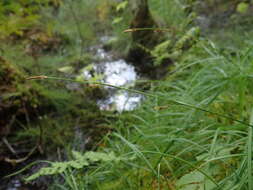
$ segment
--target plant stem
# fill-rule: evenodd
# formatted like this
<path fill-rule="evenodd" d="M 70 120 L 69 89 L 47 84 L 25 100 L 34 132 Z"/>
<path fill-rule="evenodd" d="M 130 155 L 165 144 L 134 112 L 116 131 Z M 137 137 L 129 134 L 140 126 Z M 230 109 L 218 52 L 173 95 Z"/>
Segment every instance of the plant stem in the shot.
<path fill-rule="evenodd" d="M 57 77 L 51 76 L 46 76 L 40 75 L 42 76 L 33 76 L 26 79 L 31 80 L 37 80 L 44 79 L 59 80 L 64 81 L 75 82 L 83 84 L 93 84 L 102 86 L 106 86 L 121 90 L 124 90 L 133 93 L 135 93 L 150 97 L 164 99 L 175 105 L 179 105 L 197 110 L 208 113 L 214 115 L 230 120 L 240 123 L 246 126 L 253 127 L 253 125 L 243 121 L 230 116 L 222 114 L 205 109 L 191 104 L 176 100 L 169 99 L 167 96 L 159 94 L 159 95 L 141 91 L 139 90 L 132 89 L 119 86 L 112 85 L 107 83 L 91 81 L 83 80 L 85 81 L 78 81 L 74 79 L 68 78 Z"/>

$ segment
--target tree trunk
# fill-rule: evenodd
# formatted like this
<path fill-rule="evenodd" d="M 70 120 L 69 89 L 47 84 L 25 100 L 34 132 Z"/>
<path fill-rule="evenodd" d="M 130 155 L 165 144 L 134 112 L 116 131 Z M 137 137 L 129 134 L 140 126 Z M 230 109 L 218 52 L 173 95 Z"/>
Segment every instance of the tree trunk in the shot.
<path fill-rule="evenodd" d="M 155 28 L 157 25 L 151 15 L 148 4 L 147 0 L 139 0 L 137 5 L 136 10 L 132 11 L 134 12 L 134 18 L 131 23 L 130 28 Z M 132 38 L 134 43 L 138 43 L 146 47 L 151 47 L 155 45 L 150 42 L 156 43 L 154 41 L 158 39 L 154 39 L 155 35 L 154 36 L 154 31 L 150 30 L 143 30 L 145 31 L 140 31 L 132 32 Z"/>
<path fill-rule="evenodd" d="M 152 30 L 146 30 L 138 31 L 139 30 L 131 32 L 132 38 L 132 46 L 129 51 L 128 54 L 128 61 L 132 62 L 138 68 L 140 72 L 146 73 L 149 72 L 149 71 L 152 66 L 152 58 L 148 51 L 145 51 L 146 48 L 151 49 L 159 42 L 159 38 L 156 32 Z M 130 28 L 154 28 L 158 27 L 152 16 L 149 9 L 148 1 L 146 0 L 130 0 L 130 6 L 132 7 L 132 11 L 134 16 L 132 21 L 130 25 Z"/>

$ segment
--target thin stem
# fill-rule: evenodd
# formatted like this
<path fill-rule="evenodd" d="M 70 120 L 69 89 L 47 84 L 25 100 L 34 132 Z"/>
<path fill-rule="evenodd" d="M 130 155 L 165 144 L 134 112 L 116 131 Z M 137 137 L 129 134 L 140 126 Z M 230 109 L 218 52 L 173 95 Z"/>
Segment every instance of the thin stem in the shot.
<path fill-rule="evenodd" d="M 78 32 L 81 43 L 80 46 L 80 59 L 83 53 L 84 43 L 84 39 L 82 33 L 80 24 L 78 18 L 74 9 L 72 3 L 75 3 L 71 0 L 71 2 L 69 2 L 69 6 L 70 10 L 71 13 L 73 18 L 76 25 L 77 31 Z"/>
<path fill-rule="evenodd" d="M 64 81 L 75 82 L 83 84 L 93 84 L 102 86 L 106 86 L 111 87 L 117 89 L 128 91 L 128 92 L 135 93 L 150 97 L 164 99 L 175 105 L 179 105 L 197 110 L 208 113 L 214 115 L 243 124 L 243 125 L 253 127 L 253 124 L 250 124 L 243 121 L 227 115 L 225 115 L 215 112 L 187 103 L 181 101 L 169 99 L 166 95 L 162 95 L 160 94 L 158 95 L 150 93 L 137 90 L 123 87 L 119 86 L 112 85 L 107 83 L 98 82 L 94 81 L 88 81 L 86 80 L 82 81 L 78 81 L 74 79 L 65 78 L 49 76 L 45 76 L 41 75 L 42 76 L 33 76 L 26 79 L 31 80 L 38 80 L 43 79 L 60 80 Z"/>
<path fill-rule="evenodd" d="M 130 32 L 143 31 L 147 30 L 151 30 L 155 32 L 170 32 L 175 31 L 173 29 L 163 28 L 129 28 L 131 29 L 127 29 L 123 31 L 125 33 Z"/>

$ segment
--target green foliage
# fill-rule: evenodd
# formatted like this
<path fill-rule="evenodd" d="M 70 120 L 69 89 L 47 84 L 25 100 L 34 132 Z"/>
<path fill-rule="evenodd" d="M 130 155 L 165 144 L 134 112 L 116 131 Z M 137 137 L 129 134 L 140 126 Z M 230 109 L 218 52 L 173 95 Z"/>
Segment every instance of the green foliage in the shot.
<path fill-rule="evenodd" d="M 0 81 L 1 91 L 0 97 L 1 101 L 0 108 L 0 114 L 4 117 L 1 120 L 3 129 L 9 121 L 12 115 L 18 116 L 22 116 L 24 111 L 23 110 L 27 105 L 27 112 L 31 112 L 42 104 L 42 99 L 44 98 L 41 93 L 38 87 L 35 83 L 28 83 L 25 79 L 25 73 L 23 72 L 17 67 L 10 62 L 0 57 L 0 75 L 1 83 Z"/>
<path fill-rule="evenodd" d="M 120 11 L 125 9 L 128 4 L 128 1 L 126 0 L 121 2 L 116 6 L 116 11 Z"/>
<path fill-rule="evenodd" d="M 21 0 L 23 1 L 9 1 L 1 2 L 0 13 L 9 22 L 14 17 L 25 20 L 28 15 L 39 16 L 35 23 L 24 21 L 28 25 L 19 28 L 15 26 L 12 33 L 6 29 L 0 30 L 3 34 L 3 38 L 10 36 L 10 40 L 6 40 L 0 44 L 0 49 L 1 57 L 9 61 L 8 65 L 10 66 L 6 71 L 2 69 L 5 65 L 1 63 L 0 70 L 0 77 L 3 82 L 0 87 L 2 89 L 8 89 L 0 92 L 5 104 L 12 106 L 10 110 L 11 112 L 4 110 L 5 115 L 9 113 L 10 118 L 6 117 L 6 122 L 2 122 L 1 124 L 9 123 L 13 115 L 17 115 L 18 119 L 13 126 L 13 136 L 8 140 L 15 142 L 24 140 L 29 142 L 25 149 L 29 149 L 36 144 L 40 138 L 42 139 L 41 146 L 43 150 L 50 152 L 57 147 L 63 148 L 66 144 L 75 142 L 73 123 L 76 123 L 76 117 L 82 117 L 82 130 L 95 130 L 97 123 L 103 117 L 94 101 L 87 97 L 86 89 L 81 88 L 77 91 L 69 90 L 67 84 L 63 83 L 56 83 L 53 81 L 32 81 L 24 79 L 33 75 L 55 75 L 68 76 L 79 73 L 80 69 L 89 64 L 93 60 L 89 52 L 84 52 L 84 49 L 88 48 L 90 44 L 94 43 L 95 37 L 93 22 L 97 22 L 97 17 L 93 17 L 97 9 L 98 3 L 93 1 L 62 1 L 58 11 L 54 6 L 59 0 L 50 0 L 50 4 L 46 1 L 39 0 L 35 1 Z M 96 131 L 96 139 L 100 138 L 99 131 Z M 4 21 L 3 25 L 0 24 L 0 28 L 5 26 L 8 23 Z M 79 24 L 81 28 L 81 34 L 78 33 Z M 80 9 L 85 9 L 88 11 L 77 11 Z M 70 11 L 76 10 L 77 15 Z M 17 24 L 23 24 L 19 19 Z M 20 35 L 15 33 L 21 31 Z M 11 81 L 12 85 L 7 81 Z M 83 22 L 83 19 L 88 21 Z"/>
<path fill-rule="evenodd" d="M 205 190 L 210 190 L 215 188 L 215 184 L 213 184 L 213 182 L 207 179 L 205 179 L 205 176 L 201 173 L 197 171 L 194 171 L 190 173 L 185 175 L 180 179 L 178 180 L 177 185 L 179 190 L 190 190 L 194 189 Z"/>
<path fill-rule="evenodd" d="M 72 154 L 74 159 L 70 161 L 64 162 L 54 162 L 50 163 L 51 165 L 52 166 L 42 168 L 39 171 L 25 179 L 28 182 L 34 180 L 39 177 L 41 176 L 54 175 L 58 175 L 67 172 L 72 171 L 70 170 L 75 169 L 79 170 L 89 166 L 89 165 L 94 164 L 98 162 L 117 162 L 121 160 L 120 158 L 115 156 L 114 152 L 109 153 L 93 152 L 87 152 L 83 154 L 80 154 L 82 153 L 76 151 L 72 151 Z"/>
<path fill-rule="evenodd" d="M 122 1 L 124 2 L 120 2 L 116 7 L 116 10 L 117 12 L 124 11 L 126 8 L 128 4 L 128 1 Z M 114 25 L 119 23 L 123 21 L 123 17 L 121 16 L 117 17 L 115 17 L 112 22 L 113 25 L 114 23 Z"/>
<path fill-rule="evenodd" d="M 109 168 L 100 168 L 95 171 L 94 179 L 90 181 L 95 189 L 159 189 L 169 184 L 176 189 L 222 189 L 227 190 L 234 186 L 237 189 L 247 188 L 251 182 L 251 152 L 250 145 L 252 135 L 247 126 L 229 120 L 218 116 L 171 103 L 169 99 L 175 99 L 242 120 L 247 122 L 251 116 L 253 98 L 252 84 L 246 79 L 252 75 L 253 69 L 252 64 L 253 56 L 251 48 L 245 50 L 235 57 L 220 54 L 216 46 L 205 41 L 201 41 L 188 53 L 197 52 L 198 58 L 196 62 L 190 62 L 186 59 L 179 67 L 174 75 L 168 77 L 166 81 L 154 82 L 151 91 L 158 98 L 147 98 L 140 108 L 132 113 L 122 114 L 114 124 L 117 133 L 106 139 L 106 148 L 115 152 L 119 155 L 137 156 L 137 158 L 129 163 L 113 165 Z M 108 173 L 104 178 L 100 178 L 104 173 Z"/>
<path fill-rule="evenodd" d="M 251 153 L 252 131 L 247 125 L 248 120 L 252 123 L 251 103 L 253 102 L 253 86 L 246 78 L 252 78 L 253 69 L 252 64 L 253 54 L 250 47 L 234 57 L 229 54 L 223 55 L 215 45 L 206 41 L 200 41 L 188 54 L 192 54 L 193 49 L 198 56 L 197 62 L 190 62 L 186 59 L 177 69 L 173 76 L 169 76 L 166 81 L 152 84 L 151 93 L 154 95 L 146 99 L 144 104 L 137 110 L 131 113 L 124 113 L 112 123 L 116 132 L 109 137 L 105 137 L 104 144 L 107 150 L 111 150 L 121 157 L 127 158 L 128 162 L 113 163 L 108 165 L 98 165 L 88 169 L 86 176 L 79 176 L 75 173 L 80 166 L 72 163 L 67 164 L 74 170 L 64 175 L 66 180 L 72 178 L 79 188 L 83 190 L 83 181 L 89 179 L 88 187 L 96 189 L 151 189 L 165 186 L 169 184 L 173 187 L 183 190 L 196 188 L 203 189 L 222 189 L 227 190 L 233 188 L 240 189 L 252 186 L 251 179 L 252 157 Z M 219 114 L 214 114 L 180 104 L 174 104 L 172 100 L 183 102 L 214 112 Z M 54 169 L 67 170 L 62 164 L 56 164 Z M 244 124 L 236 123 L 235 119 L 245 121 Z M 46 170 L 45 173 L 56 172 L 56 170 Z M 85 167 L 85 161 L 81 167 Z"/>
<path fill-rule="evenodd" d="M 182 57 L 183 53 L 184 53 L 188 50 L 198 41 L 199 31 L 200 29 L 197 27 L 193 27 L 189 30 L 182 36 L 177 40 L 173 39 L 169 39 L 159 44 L 149 53 L 155 58 L 154 63 L 155 66 L 159 65 L 166 59 L 171 59 L 175 61 L 179 58 Z"/>
<path fill-rule="evenodd" d="M 110 117 L 105 117 L 105 113 L 98 110 L 96 105 L 87 94 L 91 93 L 93 98 L 104 93 L 100 91 L 93 91 L 94 86 L 88 85 L 77 93 L 67 89 L 65 83 L 52 81 L 24 82 L 24 73 L 19 80 L 20 72 L 15 73 L 11 67 L 4 72 L 4 65 L 0 64 L 1 89 L 6 89 L 5 86 L 10 80 L 15 82 L 10 90 L 1 94 L 2 101 L 13 100 L 13 106 L 21 105 L 25 101 L 34 108 L 43 109 L 27 126 L 19 124 L 24 130 L 18 132 L 11 140 L 37 142 L 42 137 L 41 147 L 52 153 L 56 148 L 67 148 L 75 143 L 81 143 L 74 138 L 73 123 L 78 123 L 82 131 L 93 137 L 92 144 L 98 143 L 98 150 L 111 153 L 91 152 L 81 153 L 72 151 L 73 160 L 62 162 L 53 162 L 25 180 L 30 181 L 46 175 L 64 176 L 64 183 L 57 183 L 58 176 L 52 189 L 112 189 L 176 189 L 180 190 L 203 189 L 209 190 L 220 189 L 229 190 L 252 189 L 252 129 L 244 123 L 252 123 L 253 86 L 251 82 L 253 74 L 253 60 L 252 45 L 251 30 L 235 30 L 236 34 L 228 30 L 215 31 L 213 39 L 220 38 L 218 46 L 210 41 L 199 39 L 199 28 L 192 25 L 198 13 L 199 0 L 181 0 L 177 1 L 165 0 L 149 0 L 151 11 L 159 26 L 170 29 L 171 33 L 164 33 L 164 40 L 152 50 L 141 47 L 155 58 L 155 65 L 160 65 L 166 59 L 172 59 L 175 63 L 173 72 L 163 81 L 150 81 L 150 97 L 146 97 L 143 104 L 134 112 L 110 113 Z M 77 74 L 77 81 L 83 81 L 83 76 L 77 73 L 92 70 L 94 59 L 88 51 L 91 45 L 98 43 L 96 34 L 114 36 L 108 44 L 110 48 L 124 54 L 131 44 L 130 36 L 122 32 L 129 27 L 132 16 L 128 1 L 104 0 L 106 1 L 68 0 L 62 1 L 60 9 L 54 10 L 53 6 L 47 6 L 48 1 L 39 0 L 5 1 L 0 2 L 0 38 L 20 36 L 25 39 L 15 44 L 7 42 L 0 45 L 1 55 L 8 60 L 15 70 L 22 68 L 27 75 L 43 74 L 51 76 L 60 75 L 64 77 Z M 231 20 L 238 15 L 247 16 L 252 4 L 241 2 L 235 8 L 234 12 L 242 13 L 231 16 Z M 233 1 L 225 1 L 217 6 L 216 15 L 228 10 Z M 54 51 L 46 49 L 54 44 L 44 45 L 57 36 L 63 44 L 55 46 Z M 103 76 L 95 74 L 89 81 L 95 82 L 100 80 Z M 244 20 L 243 27 L 251 27 L 250 22 L 251 16 Z M 210 0 L 204 3 L 212 8 L 217 5 Z M 194 109 L 195 106 L 212 112 Z M 174 100 L 185 103 L 176 105 Z M 25 35 L 29 29 L 32 34 Z M 38 32 L 37 27 L 44 29 Z M 243 121 L 238 124 L 235 120 Z M 188 103 L 194 107 L 186 106 Z"/>
<path fill-rule="evenodd" d="M 249 4 L 244 2 L 242 2 L 238 4 L 236 8 L 236 11 L 240 13 L 246 13 L 249 7 Z"/>
<path fill-rule="evenodd" d="M 198 38 L 200 31 L 199 27 L 193 27 L 185 33 L 184 36 L 181 37 L 176 43 L 174 48 L 178 51 L 178 50 L 182 50 L 189 49 L 189 47 L 190 47 L 195 43 Z"/>
<path fill-rule="evenodd" d="M 38 0 L 34 2 L 30 0 L 25 0 L 23 1 L 2 1 L 0 4 L 0 39 L 8 37 L 9 35 L 13 35 L 22 36 L 24 32 L 24 30 L 26 30 L 39 23 L 40 16 L 39 13 L 42 2 L 44 5 L 47 4 L 48 0 Z"/>
<path fill-rule="evenodd" d="M 178 31 L 183 31 L 183 30 L 189 21 L 186 12 L 185 14 L 184 5 L 185 7 L 184 1 L 178 1 L 176 2 L 168 0 L 163 0 L 159 1 L 155 0 L 149 0 L 149 3 L 151 11 L 156 21 L 162 26 L 167 26 L 172 29 L 176 29 Z"/>
<path fill-rule="evenodd" d="M 131 40 L 130 35 L 126 35 L 123 31 L 129 28 L 131 20 L 133 16 L 130 9 L 129 2 L 127 1 L 123 1 L 117 3 L 115 8 L 113 10 L 116 12 L 113 14 L 113 18 L 112 21 L 110 21 L 112 25 L 112 35 L 115 36 L 111 44 L 110 44 L 114 49 L 118 49 L 121 53 L 122 55 L 126 55 L 131 45 Z"/>
<path fill-rule="evenodd" d="M 151 51 L 151 55 L 155 58 L 154 66 L 155 64 L 156 66 L 161 64 L 163 60 L 167 58 L 171 58 L 170 51 L 172 49 L 172 45 L 170 44 L 172 44 L 171 40 L 167 40 L 159 44 L 155 47 L 153 51 Z"/>
<path fill-rule="evenodd" d="M 69 74 L 73 73 L 74 69 L 72 66 L 66 66 L 59 68 L 58 71 L 68 74 Z"/>

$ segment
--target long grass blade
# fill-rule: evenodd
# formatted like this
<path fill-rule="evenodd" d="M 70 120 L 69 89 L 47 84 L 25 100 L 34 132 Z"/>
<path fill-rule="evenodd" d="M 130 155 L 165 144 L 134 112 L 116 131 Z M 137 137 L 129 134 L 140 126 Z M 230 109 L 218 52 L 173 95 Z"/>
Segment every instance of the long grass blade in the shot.
<path fill-rule="evenodd" d="M 247 155 L 248 161 L 248 189 L 252 189 L 252 129 L 253 128 L 249 127 L 248 132 L 248 146 L 247 151 L 248 157 Z M 253 122 L 253 110 L 252 108 L 250 119 L 250 124 L 252 124 Z"/>
<path fill-rule="evenodd" d="M 47 76 L 40 75 L 42 76 L 35 76 L 29 77 L 26 79 L 31 80 L 39 80 L 43 79 L 60 80 L 64 81 L 75 82 L 83 84 L 93 84 L 98 85 L 111 87 L 116 89 L 125 90 L 132 93 L 135 93 L 150 97 L 157 98 L 165 99 L 173 104 L 179 105 L 197 110 L 208 113 L 214 115 L 243 124 L 243 125 L 253 127 L 253 124 L 250 124 L 243 121 L 227 115 L 225 115 L 202 108 L 191 104 L 176 100 L 169 99 L 166 95 L 163 95 L 159 94 L 159 95 L 141 91 L 139 90 L 131 89 L 119 86 L 112 85 L 107 83 L 98 82 L 90 81 L 78 81 L 74 79 L 63 78 L 59 77 Z"/>
<path fill-rule="evenodd" d="M 158 176 L 158 175 L 156 171 L 152 166 L 150 162 L 148 160 L 138 148 L 123 137 L 119 134 L 115 133 L 114 135 L 119 138 L 127 145 L 141 158 L 142 158 L 152 172 L 157 178 Z"/>
<path fill-rule="evenodd" d="M 179 157 L 173 155 L 161 153 L 162 152 L 147 151 L 143 151 L 143 153 L 159 154 L 162 155 L 169 157 L 184 163 L 188 165 L 201 173 L 210 180 L 218 187 L 219 187 L 219 184 L 210 176 L 202 170 L 197 167 L 189 162 Z"/>
<path fill-rule="evenodd" d="M 131 29 L 127 29 L 123 31 L 125 33 L 130 32 L 145 31 L 150 30 L 148 31 L 161 32 L 169 32 L 174 31 L 172 29 L 164 28 L 129 28 Z"/>
<path fill-rule="evenodd" d="M 248 159 L 248 189 L 252 189 L 252 128 L 250 127 L 249 126 L 248 142 L 247 154 L 248 156 L 247 155 Z"/>

